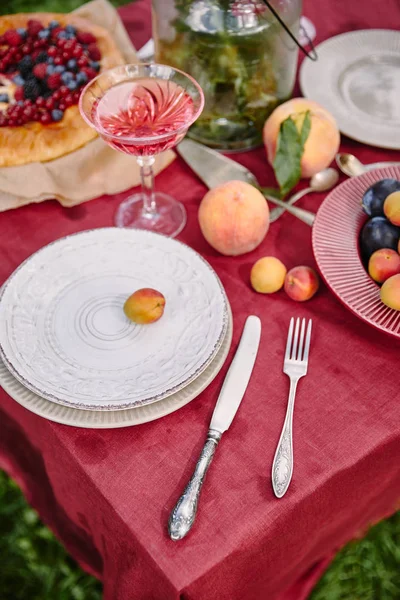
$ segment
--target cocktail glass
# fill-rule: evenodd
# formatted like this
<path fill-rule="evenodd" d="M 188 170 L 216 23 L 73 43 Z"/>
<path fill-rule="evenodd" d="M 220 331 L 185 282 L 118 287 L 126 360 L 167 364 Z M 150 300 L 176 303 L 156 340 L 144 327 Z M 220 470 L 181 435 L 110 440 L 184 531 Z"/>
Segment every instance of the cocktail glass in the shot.
<path fill-rule="evenodd" d="M 154 176 L 153 167 L 156 155 L 173 147 L 181 141 L 190 126 L 200 114 L 204 105 L 204 97 L 201 88 L 193 78 L 181 71 L 165 65 L 153 64 L 130 64 L 116 67 L 100 74 L 86 85 L 80 97 L 79 106 L 83 119 L 112 147 L 122 152 L 135 156 L 140 167 L 142 189 L 141 193 L 133 195 L 121 203 L 116 212 L 115 223 L 118 227 L 129 227 L 149 230 L 173 237 L 179 234 L 186 222 L 186 211 L 182 204 L 167 194 L 154 191 Z"/>

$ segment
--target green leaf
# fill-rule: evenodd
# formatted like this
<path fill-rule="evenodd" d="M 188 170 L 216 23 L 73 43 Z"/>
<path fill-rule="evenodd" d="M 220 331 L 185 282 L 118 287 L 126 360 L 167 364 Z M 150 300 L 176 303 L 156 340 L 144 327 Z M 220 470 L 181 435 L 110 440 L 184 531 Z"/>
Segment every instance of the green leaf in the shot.
<path fill-rule="evenodd" d="M 280 188 L 281 197 L 283 197 L 297 184 L 300 179 L 301 173 L 301 160 L 304 150 L 304 145 L 308 137 L 311 127 L 311 122 L 308 110 L 303 120 L 300 132 L 292 116 L 290 116 L 281 123 L 278 139 L 277 150 L 273 165 L 276 178 L 279 184 Z"/>

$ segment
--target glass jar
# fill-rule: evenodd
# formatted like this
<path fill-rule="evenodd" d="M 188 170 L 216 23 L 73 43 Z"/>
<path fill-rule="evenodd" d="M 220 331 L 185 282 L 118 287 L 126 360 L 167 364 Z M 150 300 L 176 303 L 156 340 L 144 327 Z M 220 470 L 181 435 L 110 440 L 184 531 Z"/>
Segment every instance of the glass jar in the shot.
<path fill-rule="evenodd" d="M 290 97 L 295 80 L 298 50 L 292 39 L 262 0 L 153 0 L 153 31 L 156 47 L 156 62 L 176 67 L 192 75 L 198 82 L 204 91 L 206 103 L 202 114 L 188 133 L 191 138 L 209 146 L 223 150 L 241 150 L 259 145 L 262 140 L 262 130 L 264 122 L 276 106 Z M 270 0 L 270 3 L 293 34 L 298 38 L 302 0 Z"/>

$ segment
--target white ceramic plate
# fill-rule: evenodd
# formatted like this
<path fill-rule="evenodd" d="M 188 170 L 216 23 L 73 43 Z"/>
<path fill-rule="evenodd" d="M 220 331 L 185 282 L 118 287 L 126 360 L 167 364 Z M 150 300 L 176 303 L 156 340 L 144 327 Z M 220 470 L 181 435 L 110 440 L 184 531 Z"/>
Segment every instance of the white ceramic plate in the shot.
<path fill-rule="evenodd" d="M 391 30 L 376 30 L 372 29 L 345 33 L 331 38 L 317 46 L 318 58 L 316 62 L 304 59 L 300 72 L 300 84 L 304 96 L 316 101 L 329 110 L 336 119 L 341 132 L 346 135 L 363 143 L 385 148 L 400 149 L 400 32 Z"/>
<path fill-rule="evenodd" d="M 131 408 L 157 401 L 179 391 L 199 376 L 215 357 L 225 336 L 228 321 L 226 297 L 220 281 L 208 263 L 186 245 L 157 234 L 131 229 L 106 228 L 88 231 L 63 238 L 41 249 L 21 265 L 4 285 L 0 301 L 0 355 L 5 365 L 23 385 L 44 398 L 71 407 L 89 410 L 111 410 Z M 163 318 L 149 325 L 135 325 L 126 318 L 123 311 L 124 300 L 134 291 L 144 287 L 156 288 L 167 298 Z"/>
<path fill-rule="evenodd" d="M 28 410 L 40 416 L 55 422 L 76 427 L 101 429 L 126 427 L 146 423 L 165 416 L 181 408 L 197 397 L 203 390 L 207 388 L 218 374 L 226 359 L 231 345 L 233 329 L 232 316 L 230 308 L 228 303 L 228 328 L 222 344 L 213 361 L 196 379 L 181 390 L 157 402 L 131 409 L 110 411 L 79 410 L 51 402 L 37 395 L 18 382 L 0 360 L 0 384 L 11 397 Z"/>

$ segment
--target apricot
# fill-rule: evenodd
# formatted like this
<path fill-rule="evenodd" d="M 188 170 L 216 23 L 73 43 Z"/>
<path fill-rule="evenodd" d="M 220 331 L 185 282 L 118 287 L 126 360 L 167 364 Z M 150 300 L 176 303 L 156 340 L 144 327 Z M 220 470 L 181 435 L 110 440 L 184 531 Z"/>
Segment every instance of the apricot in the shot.
<path fill-rule="evenodd" d="M 311 268 L 307 266 L 298 266 L 291 269 L 286 275 L 284 285 L 284 289 L 290 298 L 297 301 L 306 301 L 313 297 L 319 287 L 319 279 L 317 273 Z"/>
<path fill-rule="evenodd" d="M 400 227 L 400 191 L 395 191 L 388 195 L 384 202 L 383 208 L 386 218 L 393 224 Z"/>
<path fill-rule="evenodd" d="M 338 151 L 340 143 L 340 134 L 334 116 L 316 102 L 302 98 L 294 98 L 278 106 L 271 114 L 264 126 L 263 137 L 269 163 L 273 165 L 277 148 L 278 137 L 281 123 L 290 116 L 291 116 L 300 132 L 306 111 L 310 111 L 311 126 L 309 135 L 305 143 L 303 155 L 301 161 L 301 178 L 308 178 L 329 166 Z"/>
<path fill-rule="evenodd" d="M 396 274 L 391 277 L 384 282 L 381 288 L 380 292 L 380 296 L 383 303 L 387 306 L 395 310 L 400 311 L 400 274 Z"/>
<path fill-rule="evenodd" d="M 125 315 L 132 321 L 138 324 L 148 324 L 157 321 L 163 314 L 166 301 L 162 293 L 152 288 L 143 288 L 134 292 L 125 302 L 123 308 Z"/>
<path fill-rule="evenodd" d="M 394 275 L 400 273 L 400 255 L 395 250 L 383 248 L 376 251 L 370 257 L 368 265 L 368 272 L 372 279 L 379 283 L 383 283 L 385 280 Z"/>
<path fill-rule="evenodd" d="M 251 284 L 254 290 L 260 293 L 273 293 L 279 290 L 283 287 L 287 270 L 284 264 L 279 259 L 269 256 L 260 259 L 254 264 L 251 270 L 250 278 Z"/>
<path fill-rule="evenodd" d="M 198 215 L 200 228 L 206 240 L 211 246 L 222 254 L 230 256 L 240 255 L 252 251 L 262 242 L 266 235 L 269 227 L 269 209 L 265 199 L 259 190 L 245 182 L 233 180 L 218 186 L 208 192 L 201 202 Z"/>

